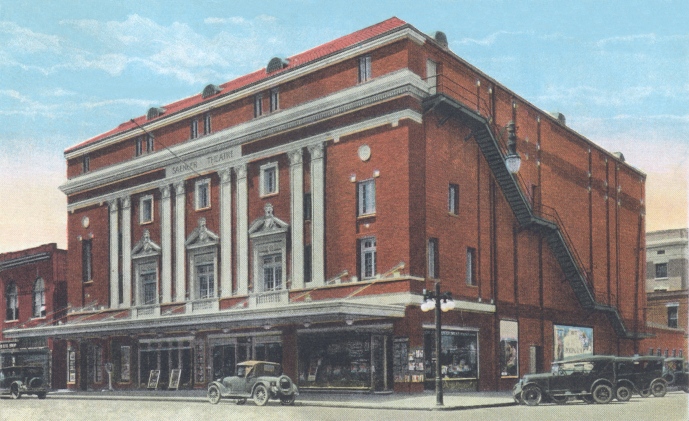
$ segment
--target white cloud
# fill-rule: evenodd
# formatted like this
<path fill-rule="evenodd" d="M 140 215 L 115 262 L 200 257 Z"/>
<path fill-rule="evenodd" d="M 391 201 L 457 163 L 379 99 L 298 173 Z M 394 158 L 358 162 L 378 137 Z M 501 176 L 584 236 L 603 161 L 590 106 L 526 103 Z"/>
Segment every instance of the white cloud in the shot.
<path fill-rule="evenodd" d="M 689 35 L 680 35 L 660 36 L 653 33 L 647 33 L 645 34 L 637 34 L 604 38 L 596 42 L 597 46 L 602 48 L 610 44 L 625 44 L 629 43 L 636 44 L 643 44 L 650 45 L 662 42 L 687 41 L 689 40 Z"/>
<path fill-rule="evenodd" d="M 33 53 L 56 52 L 61 51 L 61 43 L 59 37 L 52 35 L 43 34 L 35 32 L 27 28 L 21 27 L 13 22 L 4 21 L 0 23 L 0 40 L 2 40 L 5 47 L 25 53 Z"/>
<path fill-rule="evenodd" d="M 494 44 L 499 37 L 506 35 L 518 35 L 526 33 L 524 32 L 499 31 L 491 34 L 485 37 L 480 39 L 470 38 L 463 38 L 453 43 L 462 45 L 473 44 L 484 46 L 489 46 Z"/>

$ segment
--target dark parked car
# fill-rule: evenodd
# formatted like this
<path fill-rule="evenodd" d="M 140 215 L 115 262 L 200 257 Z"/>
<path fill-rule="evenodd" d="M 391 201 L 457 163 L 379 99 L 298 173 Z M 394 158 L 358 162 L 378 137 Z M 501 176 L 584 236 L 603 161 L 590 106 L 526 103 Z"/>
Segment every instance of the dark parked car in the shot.
<path fill-rule="evenodd" d="M 666 381 L 668 387 L 677 387 L 689 394 L 689 364 L 679 357 L 673 357 L 671 358 L 665 358 L 665 367 L 663 377 Z"/>
<path fill-rule="evenodd" d="M 615 386 L 615 356 L 591 356 L 586 357 L 553 362 L 551 372 L 525 375 L 513 388 L 513 396 L 518 402 L 522 402 L 532 406 L 537 405 L 543 401 L 552 401 L 559 404 L 566 403 L 569 399 L 578 398 L 590 403 L 609 403 L 613 397 Z"/>
<path fill-rule="evenodd" d="M 39 366 L 12 366 L 0 369 L 0 394 L 8 394 L 14 399 L 19 399 L 23 394 L 31 395 L 35 395 L 40 399 L 44 399 L 47 394 L 47 387 L 43 375 L 43 368 Z"/>
<path fill-rule="evenodd" d="M 237 404 L 243 404 L 251 397 L 258 406 L 264 406 L 269 399 L 279 399 L 283 405 L 292 405 L 298 392 L 297 387 L 288 376 L 284 375 L 280 364 L 271 362 L 259 361 L 247 361 L 237 364 L 236 376 L 230 376 L 211 382 L 208 386 L 208 398 L 211 403 L 217 404 L 221 398 L 237 399 Z"/>
<path fill-rule="evenodd" d="M 663 397 L 667 390 L 667 382 L 662 378 L 663 370 L 663 358 L 652 356 L 639 356 L 635 357 L 618 357 L 616 361 L 617 382 L 615 393 L 617 400 L 622 401 L 626 401 L 630 399 L 632 394 L 635 393 L 643 397 L 647 397 L 651 394 L 657 397 Z"/>

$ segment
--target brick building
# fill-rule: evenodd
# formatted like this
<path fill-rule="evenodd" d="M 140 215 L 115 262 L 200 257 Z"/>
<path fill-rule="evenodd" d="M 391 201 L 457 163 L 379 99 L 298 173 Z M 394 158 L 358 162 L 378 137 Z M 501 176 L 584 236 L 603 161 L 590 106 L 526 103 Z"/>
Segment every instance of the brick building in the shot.
<path fill-rule="evenodd" d="M 66 386 L 64 364 L 53 368 L 52 361 L 63 362 L 66 357 L 65 348 L 46 336 L 12 339 L 5 336 L 4 331 L 10 329 L 23 329 L 40 326 L 49 326 L 65 315 L 67 302 L 66 287 L 66 268 L 67 254 L 65 250 L 58 249 L 55 242 L 28 249 L 0 254 L 0 284 L 4 317 L 0 321 L 0 367 L 20 365 L 40 365 L 48 375 L 52 386 L 57 388 Z"/>
<path fill-rule="evenodd" d="M 161 107 L 66 150 L 68 180 L 61 188 L 68 198 L 68 275 L 70 312 L 61 325 L 10 330 L 15 338 L 49 337 L 66 344 L 69 388 L 101 388 L 106 382 L 105 363 L 112 363 L 115 388 L 146 387 L 151 371 L 160 370 L 160 388 L 179 374 L 180 387 L 204 388 L 209 379 L 232 372 L 235 363 L 248 358 L 278 360 L 301 388 L 414 391 L 433 386 L 434 368 L 434 314 L 421 312 L 422 292 L 439 282 L 443 292 L 451 292 L 457 307 L 442 318 L 442 374 L 449 388 L 483 390 L 510 389 L 520 374 L 548 368 L 553 359 L 588 353 L 630 355 L 637 352 L 644 323 L 644 174 L 566 126 L 564 116 L 545 113 L 449 51 L 444 33 L 425 34 L 395 17 L 289 58 L 272 57 L 265 68 L 221 85 L 209 84 L 201 93 Z M 521 170 L 514 175 L 505 168 L 506 140 L 512 139 L 521 158 Z"/>
<path fill-rule="evenodd" d="M 688 326 L 689 303 L 688 270 L 688 230 L 684 228 L 650 232 L 646 236 L 646 244 L 647 266 L 646 276 L 647 310 L 646 319 L 649 330 L 654 336 L 643 341 L 644 347 L 642 351 L 654 355 L 660 355 L 668 357 L 686 356 L 689 351 L 688 338 L 689 331 Z"/>

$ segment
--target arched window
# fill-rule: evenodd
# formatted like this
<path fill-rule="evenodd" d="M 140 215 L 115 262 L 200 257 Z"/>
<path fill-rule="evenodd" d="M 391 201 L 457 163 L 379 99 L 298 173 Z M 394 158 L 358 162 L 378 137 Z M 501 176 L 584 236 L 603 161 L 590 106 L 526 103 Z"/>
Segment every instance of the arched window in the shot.
<path fill-rule="evenodd" d="M 33 309 L 32 316 L 35 318 L 42 317 L 46 317 L 45 292 L 45 286 L 43 278 L 37 278 L 34 284 L 33 293 Z"/>
<path fill-rule="evenodd" d="M 10 321 L 17 320 L 19 316 L 18 297 L 18 291 L 15 283 L 11 281 L 6 290 L 6 320 Z"/>

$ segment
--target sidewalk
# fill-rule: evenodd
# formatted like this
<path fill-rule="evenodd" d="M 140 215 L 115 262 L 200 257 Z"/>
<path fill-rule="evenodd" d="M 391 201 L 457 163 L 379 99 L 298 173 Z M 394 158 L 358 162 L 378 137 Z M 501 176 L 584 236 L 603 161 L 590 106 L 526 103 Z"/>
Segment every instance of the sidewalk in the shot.
<path fill-rule="evenodd" d="M 313 406 L 351 408 L 405 410 L 456 410 L 516 405 L 509 392 L 479 392 L 445 393 L 443 406 L 436 405 L 436 396 L 434 391 L 427 391 L 422 393 L 412 394 L 401 393 L 381 394 L 355 393 L 350 394 L 338 393 L 301 392 L 294 404 L 298 406 Z M 48 395 L 49 399 L 115 400 L 142 401 L 172 401 L 207 402 L 205 390 L 155 391 L 144 390 L 122 391 L 90 391 L 86 392 L 61 390 L 52 392 Z M 269 405 L 278 405 L 278 401 L 270 401 Z"/>

